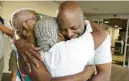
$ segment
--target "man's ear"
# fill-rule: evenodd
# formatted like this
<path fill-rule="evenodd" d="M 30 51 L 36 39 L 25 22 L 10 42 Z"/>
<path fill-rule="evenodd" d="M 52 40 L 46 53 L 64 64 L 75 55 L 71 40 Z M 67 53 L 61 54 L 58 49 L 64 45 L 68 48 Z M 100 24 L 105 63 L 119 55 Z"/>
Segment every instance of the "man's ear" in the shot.
<path fill-rule="evenodd" d="M 27 30 L 29 30 L 29 28 L 26 22 L 23 22 L 22 24 L 24 29 Z"/>

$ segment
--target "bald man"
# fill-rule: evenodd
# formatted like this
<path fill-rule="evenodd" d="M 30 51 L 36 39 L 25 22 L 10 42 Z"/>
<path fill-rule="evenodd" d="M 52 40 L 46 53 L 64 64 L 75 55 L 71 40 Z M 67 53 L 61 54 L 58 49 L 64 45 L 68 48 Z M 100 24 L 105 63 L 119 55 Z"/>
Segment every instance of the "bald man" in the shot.
<path fill-rule="evenodd" d="M 59 27 L 63 35 L 69 40 L 69 39 L 73 39 L 78 37 L 82 35 L 83 35 L 84 32 L 93 32 L 91 31 L 95 29 L 93 28 L 94 27 L 90 28 L 92 26 L 87 26 L 86 22 L 84 18 L 83 13 L 79 6 L 76 2 L 70 1 L 66 1 L 62 3 L 61 3 L 59 7 L 57 16 L 59 25 Z M 111 68 L 111 62 L 112 60 L 111 55 L 111 51 L 110 49 L 111 43 L 109 35 L 108 35 L 103 43 L 96 49 L 94 58 L 88 63 L 93 64 L 97 65 L 96 66 L 97 72 L 97 74 L 92 77 L 91 80 L 92 81 L 108 81 L 110 80 Z"/>

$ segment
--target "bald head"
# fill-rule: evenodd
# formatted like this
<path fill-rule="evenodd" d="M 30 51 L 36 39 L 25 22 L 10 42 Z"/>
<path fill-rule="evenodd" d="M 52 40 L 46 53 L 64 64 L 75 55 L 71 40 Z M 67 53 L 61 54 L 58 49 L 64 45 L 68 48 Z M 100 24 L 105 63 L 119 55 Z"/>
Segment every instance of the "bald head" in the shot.
<path fill-rule="evenodd" d="M 80 7 L 77 3 L 78 2 L 70 1 L 64 1 L 66 2 L 62 2 L 59 7 L 57 16 L 61 17 L 62 16 L 67 16 L 67 14 L 72 15 L 73 14 L 75 16 L 83 16 L 83 13 Z"/>
<path fill-rule="evenodd" d="M 22 27 L 24 27 L 23 24 L 25 22 L 27 23 L 26 24 L 26 26 L 28 26 L 32 28 L 31 26 L 35 24 L 37 22 L 31 21 L 32 22 L 26 22 L 28 20 L 29 19 L 30 19 L 34 18 L 37 13 L 35 11 L 28 9 L 23 9 L 15 11 L 12 15 L 12 21 L 11 19 L 13 27 L 18 31 L 21 33 L 22 33 L 24 28 Z"/>
<path fill-rule="evenodd" d="M 70 1 L 66 1 L 62 3 L 61 3 L 58 9 L 57 19 L 58 19 L 59 26 L 64 35 L 69 38 L 75 38 L 79 36 L 84 30 L 84 26 L 83 13 L 80 7 L 77 3 L 78 2 Z"/>

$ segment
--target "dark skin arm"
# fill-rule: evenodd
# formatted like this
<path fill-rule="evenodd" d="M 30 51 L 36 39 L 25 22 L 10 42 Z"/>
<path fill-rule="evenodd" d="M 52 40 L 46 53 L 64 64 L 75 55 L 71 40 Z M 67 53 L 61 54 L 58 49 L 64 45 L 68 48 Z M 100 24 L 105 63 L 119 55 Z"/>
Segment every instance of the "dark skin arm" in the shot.
<path fill-rule="evenodd" d="M 32 63 L 30 63 L 31 61 L 33 59 L 29 60 L 28 61 L 29 65 L 30 64 L 31 68 L 31 72 L 29 71 L 26 64 L 28 63 L 24 63 L 25 61 L 24 62 L 23 57 L 26 58 L 28 57 L 22 55 L 22 57 L 21 55 L 19 59 L 20 69 L 21 69 L 27 74 L 32 81 L 50 81 L 51 79 L 51 77 L 49 73 L 44 64 L 40 61 L 36 59 L 35 61 L 38 63 L 39 63 L 39 68 L 38 68 Z M 31 58 L 32 58 L 32 57 L 31 56 Z"/>
<path fill-rule="evenodd" d="M 95 49 L 99 47 L 103 42 L 107 36 L 107 35 L 106 31 L 105 31 L 103 26 L 101 25 L 99 25 L 93 22 L 89 22 L 91 23 L 91 26 L 93 30 L 94 31 L 90 33 L 92 34 L 94 41 L 94 45 Z"/>
<path fill-rule="evenodd" d="M 4 33 L 12 38 L 14 33 L 15 32 L 2 24 L 0 24 L 0 30 Z"/>
<path fill-rule="evenodd" d="M 21 54 L 21 56 L 24 56 L 24 55 L 29 58 L 33 59 L 34 56 L 37 60 L 41 61 L 41 58 L 37 48 L 34 47 L 34 45 L 26 40 L 22 39 L 18 39 L 20 40 L 15 41 L 15 43 L 14 43 L 17 49 Z M 33 60 L 31 60 L 31 64 L 32 62 L 38 69 L 39 63 L 38 65 L 37 61 Z M 26 63 L 30 60 L 28 60 L 24 57 L 23 57 L 24 59 L 22 60 L 26 61 L 23 63 Z M 30 69 L 31 71 L 31 66 L 30 68 L 28 64 L 29 71 Z"/>
<path fill-rule="evenodd" d="M 95 75 L 89 81 L 110 81 L 110 76 L 111 76 L 111 63 L 99 64 L 99 65 L 96 65 L 97 74 Z M 99 25 L 98 26 L 97 25 L 95 26 L 95 23 L 91 23 L 91 24 L 93 31 L 100 31 L 101 33 L 105 33 L 103 31 L 104 30 L 104 27 L 102 25 L 100 26 Z M 102 44 L 101 43 L 103 42 L 99 41 L 100 40 L 95 38 L 94 39 L 98 40 L 99 41 L 98 44 L 96 47 L 97 47 Z M 95 35 L 97 35 L 96 33 Z M 104 34 L 101 34 L 104 35 Z M 100 36 L 102 36 L 100 35 Z M 94 35 L 94 34 L 93 34 Z M 96 36 L 97 37 L 97 36 Z M 102 37 L 101 37 L 102 38 Z M 96 42 L 96 41 L 95 41 Z"/>
<path fill-rule="evenodd" d="M 88 65 L 90 66 L 86 66 L 84 70 L 84 71 L 74 75 L 70 75 L 65 77 L 59 77 L 61 78 L 57 77 L 59 78 L 55 78 L 51 81 L 67 81 L 65 80 L 70 81 L 86 81 L 90 78 L 92 78 L 90 77 L 94 74 L 95 70 L 94 66 Z"/>
<path fill-rule="evenodd" d="M 111 63 L 108 63 L 104 64 L 96 65 L 97 73 L 97 74 L 92 77 L 89 81 L 110 81 L 111 71 Z"/>
<path fill-rule="evenodd" d="M 20 57 L 21 61 L 19 61 L 23 63 L 21 67 L 25 67 L 24 68 L 24 70 L 30 78 L 32 81 L 83 81 L 87 80 L 93 75 L 95 70 L 94 67 L 95 66 L 86 66 L 83 72 L 81 72 L 77 74 L 67 76 L 61 77 L 51 78 L 51 77 L 48 72 L 44 64 L 40 61 L 34 58 L 33 59 L 29 57 L 29 61 L 30 60 L 29 62 L 31 66 L 32 69 L 31 72 L 27 71 L 29 70 L 25 68 L 26 67 L 24 61 L 24 59 L 23 61 Z M 33 61 L 31 60 L 35 60 L 39 65 L 39 68 L 36 68 L 34 64 L 30 62 Z"/>

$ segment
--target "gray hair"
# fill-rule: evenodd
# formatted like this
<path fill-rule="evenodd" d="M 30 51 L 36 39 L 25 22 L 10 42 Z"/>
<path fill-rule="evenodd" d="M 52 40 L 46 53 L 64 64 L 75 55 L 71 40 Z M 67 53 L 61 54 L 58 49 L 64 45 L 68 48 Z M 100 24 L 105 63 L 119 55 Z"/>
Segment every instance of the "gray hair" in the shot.
<path fill-rule="evenodd" d="M 57 43 L 57 31 L 58 25 L 56 19 L 56 18 L 48 16 L 43 16 L 43 18 L 37 22 L 35 29 L 34 28 L 36 39 L 37 37 L 37 44 L 41 47 L 41 51 L 42 50 L 45 52 L 49 50 L 53 45 Z"/>

